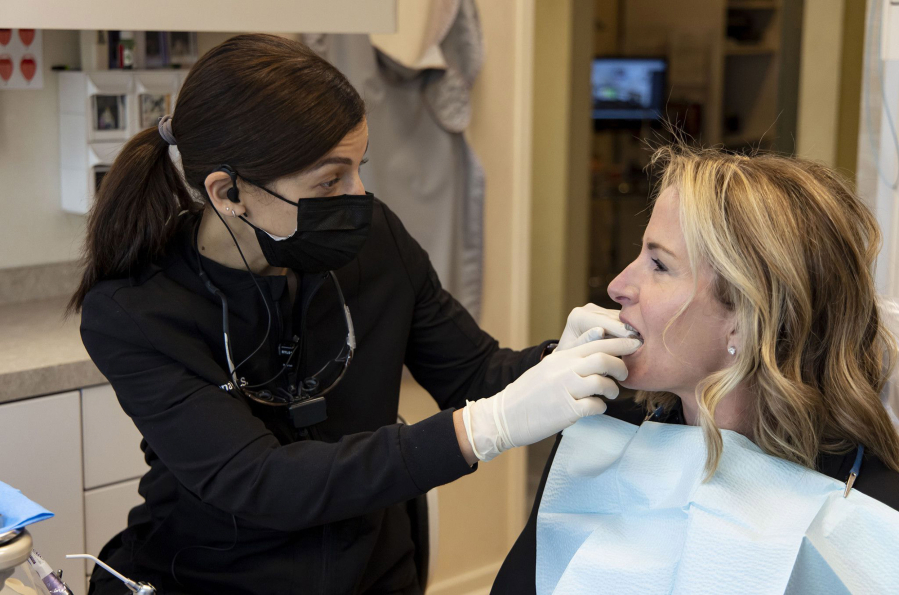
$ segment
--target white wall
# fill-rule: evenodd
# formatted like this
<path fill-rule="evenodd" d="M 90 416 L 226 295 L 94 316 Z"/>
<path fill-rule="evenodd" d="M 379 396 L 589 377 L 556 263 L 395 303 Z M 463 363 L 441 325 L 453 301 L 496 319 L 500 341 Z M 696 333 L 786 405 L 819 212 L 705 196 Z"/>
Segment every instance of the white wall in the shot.
<path fill-rule="evenodd" d="M 44 88 L 39 91 L 0 91 L 0 269 L 67 261 L 77 258 L 83 236 L 84 220 L 82 216 L 64 213 L 60 207 L 57 75 L 49 69 L 54 63 L 79 67 L 79 32 L 45 30 L 43 36 Z"/>

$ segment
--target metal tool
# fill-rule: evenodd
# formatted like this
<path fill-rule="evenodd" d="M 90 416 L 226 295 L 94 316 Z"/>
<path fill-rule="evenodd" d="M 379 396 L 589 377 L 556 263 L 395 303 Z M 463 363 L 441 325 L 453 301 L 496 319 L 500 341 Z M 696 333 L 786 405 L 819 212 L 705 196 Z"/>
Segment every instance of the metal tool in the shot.
<path fill-rule="evenodd" d="M 74 555 L 66 555 L 66 559 L 87 559 L 92 561 L 102 567 L 124 583 L 131 592 L 137 595 L 157 595 L 156 589 L 150 583 L 132 581 L 92 555 L 86 554 L 76 554 Z"/>

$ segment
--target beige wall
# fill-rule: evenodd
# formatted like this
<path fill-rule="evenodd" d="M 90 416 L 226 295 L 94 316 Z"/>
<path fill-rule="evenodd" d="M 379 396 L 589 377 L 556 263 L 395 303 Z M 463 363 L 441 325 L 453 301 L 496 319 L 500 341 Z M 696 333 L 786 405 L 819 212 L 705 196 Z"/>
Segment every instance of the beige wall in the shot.
<path fill-rule="evenodd" d="M 0 269 L 66 261 L 75 258 L 82 242 L 84 223 L 83 216 L 64 213 L 60 206 L 60 179 L 57 75 L 49 67 L 55 64 L 67 64 L 73 67 L 79 67 L 79 34 L 73 31 L 43 31 L 44 89 L 36 91 L 14 90 L 0 91 L 0 215 Z"/>
<path fill-rule="evenodd" d="M 215 31 L 234 29 L 253 31 L 314 31 L 326 33 L 388 33 L 394 31 L 396 26 L 395 0 L 259 0 L 252 2 L 222 2 L 218 0 L 163 0 L 122 2 L 118 0 L 91 0 L 88 11 L 83 3 L 66 0 L 30 0 L 23 2 L 0 2 L 0 21 L 6 27 L 48 29 L 156 30 Z"/>
<path fill-rule="evenodd" d="M 858 0 L 845 2 L 844 12 L 843 39 L 841 57 L 841 76 L 839 96 L 839 119 L 837 133 L 836 166 L 854 179 L 857 165 L 859 132 L 861 109 L 861 97 L 864 49 L 865 45 L 865 32 L 866 0 Z"/>
<path fill-rule="evenodd" d="M 796 151 L 799 156 L 824 162 L 830 165 L 836 164 L 837 150 L 837 135 L 839 123 L 839 110 L 841 49 L 843 34 L 844 0 L 816 0 L 804 3 L 802 51 L 799 97 L 798 120 L 796 136 Z"/>
<path fill-rule="evenodd" d="M 532 342 L 559 337 L 569 309 L 586 301 L 588 268 L 589 192 L 589 166 L 592 126 L 590 115 L 590 63 L 593 52 L 593 0 L 536 0 L 533 96 L 534 106 L 532 174 L 533 192 L 531 243 L 532 247 L 530 333 Z"/>

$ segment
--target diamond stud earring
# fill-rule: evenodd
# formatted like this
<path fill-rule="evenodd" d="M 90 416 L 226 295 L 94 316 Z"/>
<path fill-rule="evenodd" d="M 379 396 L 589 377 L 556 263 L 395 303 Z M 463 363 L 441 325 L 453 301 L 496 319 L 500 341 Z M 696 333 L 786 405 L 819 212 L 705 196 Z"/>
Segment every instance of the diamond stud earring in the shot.
<path fill-rule="evenodd" d="M 728 353 L 731 355 L 735 355 L 736 351 L 736 348 L 732 346 L 731 345 L 728 349 Z"/>

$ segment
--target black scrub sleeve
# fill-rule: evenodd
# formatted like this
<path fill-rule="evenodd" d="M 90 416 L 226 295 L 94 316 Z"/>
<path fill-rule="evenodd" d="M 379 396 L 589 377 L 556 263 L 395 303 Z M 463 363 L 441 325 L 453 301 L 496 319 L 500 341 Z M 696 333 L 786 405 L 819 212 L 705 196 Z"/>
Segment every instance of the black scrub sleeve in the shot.
<path fill-rule="evenodd" d="M 82 308 L 82 339 L 93 361 L 111 383 L 125 412 L 130 416 L 152 450 L 183 486 L 204 502 L 244 520 L 275 530 L 293 531 L 357 516 L 408 500 L 474 471 L 464 461 L 456 438 L 451 411 L 445 411 L 410 426 L 392 425 L 370 432 L 347 435 L 334 444 L 307 440 L 283 446 L 252 412 L 246 402 L 210 383 L 155 347 L 135 319 L 115 299 L 115 293 L 90 292 Z"/>
<path fill-rule="evenodd" d="M 386 219 L 403 263 L 415 298 L 415 308 L 404 362 L 414 377 L 436 400 L 441 409 L 464 406 L 466 400 L 475 400 L 496 394 L 538 362 L 550 341 L 519 351 L 500 347 L 497 341 L 480 328 L 468 311 L 443 288 L 426 252 L 406 230 L 397 216 L 385 207 Z"/>

